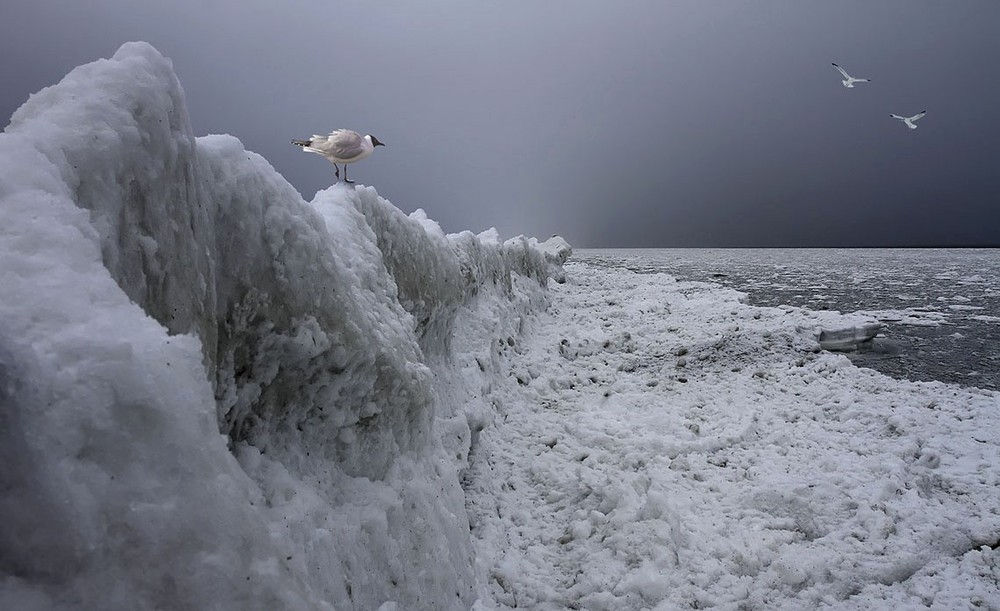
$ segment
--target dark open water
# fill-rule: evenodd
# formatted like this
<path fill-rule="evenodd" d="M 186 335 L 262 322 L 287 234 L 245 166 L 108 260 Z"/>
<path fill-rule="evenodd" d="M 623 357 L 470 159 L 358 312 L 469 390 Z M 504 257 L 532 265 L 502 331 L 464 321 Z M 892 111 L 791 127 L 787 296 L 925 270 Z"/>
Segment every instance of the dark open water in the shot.
<path fill-rule="evenodd" d="M 843 312 L 868 312 L 883 321 L 883 329 L 872 350 L 847 354 L 856 365 L 874 369 L 898 378 L 927 381 L 932 380 L 1000 390 L 1000 249 L 622 249 L 590 250 L 574 250 L 573 259 L 601 266 L 624 267 L 642 273 L 664 272 L 679 279 L 713 282 L 747 293 L 751 304 L 767 306 L 790 305 L 817 310 L 825 309 Z"/>

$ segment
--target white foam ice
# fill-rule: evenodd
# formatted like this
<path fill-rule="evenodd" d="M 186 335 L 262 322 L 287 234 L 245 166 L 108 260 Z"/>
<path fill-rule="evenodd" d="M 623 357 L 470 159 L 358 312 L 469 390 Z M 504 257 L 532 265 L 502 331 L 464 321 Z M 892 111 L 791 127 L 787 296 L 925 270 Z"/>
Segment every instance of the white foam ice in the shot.
<path fill-rule="evenodd" d="M 499 363 L 513 381 L 480 389 L 499 408 L 502 419 L 479 435 L 468 491 L 477 550 L 488 570 L 491 592 L 499 608 L 662 609 L 711 608 L 831 609 L 995 607 L 1000 604 L 1000 515 L 991 509 L 1000 501 L 997 437 L 1000 397 L 994 392 L 942 384 L 900 381 L 852 365 L 846 356 L 821 349 L 814 328 L 841 328 L 848 337 L 865 336 L 850 317 L 789 307 L 765 308 L 746 305 L 743 294 L 711 284 L 679 281 L 663 273 L 641 273 L 569 261 L 566 284 L 552 287 L 551 305 L 534 332 Z"/>

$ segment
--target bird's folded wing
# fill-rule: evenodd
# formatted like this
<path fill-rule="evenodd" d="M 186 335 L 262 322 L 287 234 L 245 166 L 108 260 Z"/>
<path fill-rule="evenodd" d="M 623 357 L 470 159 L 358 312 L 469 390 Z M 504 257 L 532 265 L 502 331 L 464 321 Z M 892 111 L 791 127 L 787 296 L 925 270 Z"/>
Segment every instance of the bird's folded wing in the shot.
<path fill-rule="evenodd" d="M 358 133 L 351 130 L 338 130 L 331 133 L 326 139 L 327 141 L 323 148 L 328 152 L 340 159 L 350 159 L 359 155 L 364 151 L 363 144 L 363 139 Z"/>

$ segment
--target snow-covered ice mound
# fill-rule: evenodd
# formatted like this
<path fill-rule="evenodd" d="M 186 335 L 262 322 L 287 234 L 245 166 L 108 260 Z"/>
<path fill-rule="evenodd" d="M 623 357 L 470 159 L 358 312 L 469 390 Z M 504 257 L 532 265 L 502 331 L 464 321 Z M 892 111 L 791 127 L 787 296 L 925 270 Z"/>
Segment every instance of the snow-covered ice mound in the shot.
<path fill-rule="evenodd" d="M 374 609 L 387 602 L 403 608 L 468 609 L 480 595 L 460 476 L 484 407 L 466 407 L 453 370 L 453 342 L 464 350 L 519 336 L 524 321 L 545 304 L 544 288 L 570 250 L 563 241 L 499 240 L 495 233 L 446 235 L 420 211 L 406 216 L 370 188 L 330 187 L 308 204 L 267 162 L 230 136 L 193 137 L 179 84 L 168 61 L 145 43 L 129 43 L 111 58 L 77 68 L 56 85 L 34 95 L 15 113 L 0 140 L 0 538 L 0 609 Z"/>
<path fill-rule="evenodd" d="M 471 522 L 493 598 L 501 608 L 624 610 L 655 609 L 1000 609 L 1000 394 L 938 383 L 911 383 L 853 366 L 846 356 L 820 349 L 822 329 L 851 330 L 866 319 L 788 307 L 766 308 L 747 305 L 740 293 L 711 284 L 678 281 L 667 275 L 569 262 L 566 283 L 552 286 L 550 306 L 533 333 L 498 361 L 511 381 L 482 388 L 483 399 L 498 406 L 497 423 L 480 434 L 467 478 Z M 845 331 L 848 341 L 865 334 Z"/>

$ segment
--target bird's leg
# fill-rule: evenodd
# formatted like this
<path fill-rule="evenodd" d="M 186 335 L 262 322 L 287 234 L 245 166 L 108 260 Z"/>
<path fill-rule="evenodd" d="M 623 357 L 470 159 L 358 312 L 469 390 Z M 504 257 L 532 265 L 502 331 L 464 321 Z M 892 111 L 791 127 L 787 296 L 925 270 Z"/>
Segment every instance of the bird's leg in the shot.
<path fill-rule="evenodd" d="M 334 162 L 335 175 L 337 179 L 337 182 L 341 181 L 340 180 L 340 175 L 338 165 Z"/>
<path fill-rule="evenodd" d="M 353 181 L 349 180 L 347 176 L 347 164 L 344 164 L 344 179 L 345 183 L 351 184 Z"/>

